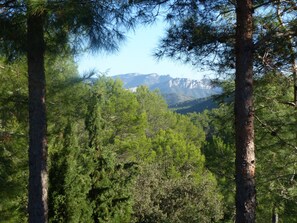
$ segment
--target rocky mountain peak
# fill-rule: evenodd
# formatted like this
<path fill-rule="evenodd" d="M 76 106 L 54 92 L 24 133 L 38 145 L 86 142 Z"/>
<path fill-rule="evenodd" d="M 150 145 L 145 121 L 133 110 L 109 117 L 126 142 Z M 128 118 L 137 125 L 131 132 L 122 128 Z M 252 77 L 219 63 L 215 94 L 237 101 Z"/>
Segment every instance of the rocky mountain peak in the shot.
<path fill-rule="evenodd" d="M 189 100 L 208 97 L 209 96 L 220 93 L 221 89 L 217 87 L 213 87 L 209 79 L 196 80 L 192 80 L 187 78 L 174 78 L 169 75 L 159 75 L 155 73 L 147 74 L 130 73 L 128 74 L 123 74 L 114 76 L 111 78 L 122 80 L 125 88 L 130 89 L 133 91 L 139 86 L 144 85 L 148 87 L 151 90 L 159 89 L 162 94 L 169 105 Z"/>

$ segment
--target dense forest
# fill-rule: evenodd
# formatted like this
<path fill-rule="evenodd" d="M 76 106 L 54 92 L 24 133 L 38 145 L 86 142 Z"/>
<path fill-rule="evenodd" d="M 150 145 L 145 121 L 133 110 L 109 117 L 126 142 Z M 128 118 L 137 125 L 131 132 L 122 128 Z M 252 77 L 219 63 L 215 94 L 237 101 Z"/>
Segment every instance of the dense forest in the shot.
<path fill-rule="evenodd" d="M 296 40 L 297 20 L 296 0 L 191 1 L 145 1 L 26 1 L 0 0 L 0 218 L 0 222 L 95 222 L 181 223 L 202 222 L 267 222 L 278 223 L 297 222 L 296 140 L 297 104 Z M 83 75 L 78 73 L 74 58 L 82 50 L 117 50 L 127 30 L 133 29 L 138 25 L 151 23 L 162 13 L 169 26 L 155 53 L 156 58 L 169 57 L 192 65 L 212 68 L 220 78 L 214 82 L 223 88 L 223 93 L 213 99 L 215 106 L 205 109 L 185 111 L 180 114 L 170 109 L 158 91 L 151 91 L 145 86 L 139 87 L 134 93 L 124 89 L 122 83 L 102 75 L 92 79 L 93 73 Z"/>

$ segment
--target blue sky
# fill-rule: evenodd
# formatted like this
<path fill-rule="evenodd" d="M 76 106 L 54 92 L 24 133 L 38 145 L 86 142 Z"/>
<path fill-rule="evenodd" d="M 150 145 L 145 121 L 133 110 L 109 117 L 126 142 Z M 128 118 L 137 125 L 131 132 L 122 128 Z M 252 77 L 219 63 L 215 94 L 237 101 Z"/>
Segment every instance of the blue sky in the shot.
<path fill-rule="evenodd" d="M 86 72 L 95 69 L 96 71 L 104 73 L 109 76 L 113 75 L 131 73 L 139 73 L 143 74 L 156 73 L 160 75 L 166 75 L 168 74 L 173 77 L 184 77 L 192 79 L 202 79 L 206 73 L 202 73 L 189 64 L 184 64 L 180 62 L 164 58 L 164 59 L 158 61 L 152 56 L 154 48 L 157 46 L 158 41 L 164 34 L 165 24 L 158 22 L 159 23 L 144 27 L 139 27 L 133 32 L 129 32 L 127 35 L 127 39 L 121 45 L 119 51 L 112 54 L 101 53 L 93 54 L 84 54 L 78 58 L 78 68 L 80 73 Z"/>

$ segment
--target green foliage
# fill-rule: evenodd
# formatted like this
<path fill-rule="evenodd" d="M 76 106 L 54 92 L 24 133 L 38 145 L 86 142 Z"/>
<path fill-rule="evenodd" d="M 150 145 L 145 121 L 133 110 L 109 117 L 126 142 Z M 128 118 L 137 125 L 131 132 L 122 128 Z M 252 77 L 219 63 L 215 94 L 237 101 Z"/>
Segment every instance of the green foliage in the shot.
<path fill-rule="evenodd" d="M 89 171 L 90 188 L 83 192 L 82 197 L 86 195 L 89 202 L 92 214 L 90 222 L 169 222 L 191 222 L 202 218 L 201 222 L 210 222 L 212 218 L 219 219 L 221 215 L 221 198 L 216 188 L 216 182 L 212 175 L 204 168 L 205 159 L 200 150 L 205 138 L 204 134 L 202 129 L 193 125 L 189 119 L 183 116 L 175 114 L 168 110 L 166 105 L 159 94 L 150 92 L 145 88 L 141 88 L 135 93 L 124 90 L 121 83 L 101 76 L 94 84 L 90 85 L 88 96 L 85 103 L 87 107 L 86 115 L 84 115 L 86 132 L 82 132 L 77 141 L 79 146 L 76 148 L 85 148 L 79 151 L 80 157 L 83 153 L 89 161 L 88 167 L 84 169 Z M 64 206 L 69 192 L 56 189 L 55 199 Z M 64 171 L 60 171 L 57 185 L 66 183 L 68 173 L 61 177 Z M 143 179 L 155 182 L 154 188 L 146 187 L 141 183 Z M 147 170 L 151 167 L 157 167 L 151 174 L 160 174 L 160 178 L 149 177 Z M 56 206 L 53 213 L 53 219 L 64 215 L 58 211 L 63 209 Z M 78 201 L 73 201 L 65 206 L 81 207 Z M 173 209 L 168 207 L 171 202 L 181 203 Z M 182 193 L 189 193 L 188 199 L 183 201 Z M 66 155 L 58 155 L 64 164 Z M 164 204 L 160 210 L 155 206 L 160 202 Z M 196 195 L 200 197 L 201 202 L 197 204 Z M 66 149 L 61 147 L 57 152 L 61 152 Z M 146 190 L 147 196 L 141 197 Z M 79 181 L 73 188 L 79 187 Z M 188 191 L 196 191 L 193 195 Z M 178 197 L 169 196 L 173 193 Z M 52 167 L 59 164 L 57 161 Z M 150 215 L 159 215 L 156 218 Z M 176 212 L 176 216 L 171 214 Z"/>
<path fill-rule="evenodd" d="M 223 196 L 224 216 L 221 222 L 233 222 L 235 211 L 234 203 L 235 197 L 234 198 L 235 190 L 234 170 L 235 162 L 235 150 L 234 139 L 233 116 L 232 107 L 222 103 L 219 108 L 209 111 L 207 110 L 200 114 L 193 113 L 188 115 L 192 121 L 197 126 L 202 126 L 206 134 L 207 142 L 203 145 L 202 152 L 205 157 L 206 162 L 205 165 L 215 176 L 220 190 Z"/>
<path fill-rule="evenodd" d="M 91 189 L 89 192 L 89 198 L 93 206 L 93 218 L 94 222 L 117 222 L 120 218 L 122 222 L 129 222 L 130 218 L 129 217 L 132 208 L 130 199 L 131 195 L 127 188 L 132 180 L 131 172 L 126 174 L 126 169 L 121 164 L 116 162 L 116 154 L 111 145 L 114 140 L 115 135 L 121 137 L 124 133 L 121 128 L 123 123 L 119 122 L 118 128 L 111 129 L 105 125 L 111 120 L 106 120 L 100 109 L 112 109 L 110 115 L 117 114 L 119 111 L 123 118 L 129 118 L 128 111 L 119 107 L 110 106 L 112 102 L 113 92 L 119 98 L 118 102 L 121 102 L 121 97 L 117 93 L 120 91 L 116 82 L 102 80 L 102 82 L 98 84 L 106 88 L 97 88 L 96 83 L 94 88 L 95 91 L 91 94 L 88 112 L 86 118 L 86 128 L 88 132 L 88 146 L 93 153 L 93 160 L 94 166 L 91 175 L 92 184 Z M 105 134 L 105 127 L 107 127 L 107 134 Z M 110 100 L 105 100 L 108 96 Z M 113 116 L 116 118 L 119 116 Z"/>
<path fill-rule="evenodd" d="M 213 97 L 209 97 L 207 98 L 203 98 L 191 100 L 184 102 L 179 103 L 171 106 L 169 107 L 172 109 L 176 112 L 182 114 L 193 113 L 195 112 L 200 113 L 204 111 L 205 110 L 210 110 L 218 107 L 218 103 L 215 101 Z"/>
<path fill-rule="evenodd" d="M 165 129 L 169 128 L 172 124 L 173 123 L 175 123 L 174 116 L 170 115 L 170 114 L 167 109 L 167 105 L 165 101 L 159 93 L 155 92 L 150 92 L 148 88 L 144 86 L 140 86 L 142 87 L 137 88 L 136 95 L 138 101 L 140 105 L 141 112 L 145 112 L 147 118 L 148 126 L 147 126 L 145 131 L 147 136 L 150 137 L 154 135 L 156 133 L 161 129 Z"/>
<path fill-rule="evenodd" d="M 267 222 L 272 218 L 273 209 L 279 218 L 279 222 L 295 222 L 296 204 L 296 184 L 295 173 L 296 155 L 295 151 L 296 133 L 296 108 L 292 106 L 293 92 L 293 78 L 291 78 L 279 73 L 268 73 L 261 77 L 258 77 L 255 81 L 255 130 L 256 136 L 255 141 L 257 149 L 257 199 L 258 203 L 257 210 L 257 218 L 259 222 Z M 206 159 L 206 166 L 211 172 L 215 174 L 220 190 L 223 195 L 224 208 L 224 215 L 223 222 L 232 222 L 234 214 L 234 147 L 234 141 L 233 116 L 232 105 L 225 104 L 221 104 L 219 108 L 199 114 L 188 114 L 195 125 L 202 126 L 206 134 L 207 143 L 203 146 L 202 151 Z M 232 93 L 232 87 L 229 87 Z"/>
<path fill-rule="evenodd" d="M 134 211 L 134 222 L 210 222 L 212 218 L 217 220 L 221 218 L 221 198 L 216 190 L 216 186 L 215 179 L 204 168 L 205 159 L 200 150 L 201 146 L 204 144 L 205 136 L 201 126 L 195 126 L 187 117 L 170 112 L 162 102 L 160 98 L 156 100 L 157 94 L 149 92 L 146 88 L 142 87 L 136 93 L 143 108 L 146 112 L 148 117 L 148 123 L 150 128 L 146 130 L 146 135 L 150 138 L 152 151 L 150 158 L 146 162 L 147 164 L 142 167 L 142 171 L 138 178 L 134 193 L 135 200 Z M 199 202 L 194 199 L 198 197 L 200 202 L 204 199 L 201 194 L 206 195 L 207 203 Z M 209 193 L 215 196 L 209 200 Z M 206 188 L 209 192 L 203 190 Z M 207 187 L 202 186 L 204 183 Z M 151 119 L 149 117 L 154 114 Z"/>
<path fill-rule="evenodd" d="M 26 181 L 28 174 L 26 166 L 27 162 L 27 139 L 25 136 L 27 133 L 26 124 L 26 120 L 27 113 L 25 109 L 26 108 L 27 100 L 26 88 L 23 84 L 26 80 L 24 73 L 25 63 L 21 60 L 16 63 L 8 65 L 1 61 L 0 64 L 0 141 L 0 185 L 1 189 L 0 198 L 0 222 L 21 222 L 26 221 L 26 189 L 27 185 Z"/>
<path fill-rule="evenodd" d="M 0 182 L 3 193 L 1 193 L 0 209 L 1 215 L 0 221 L 7 222 L 25 222 L 27 209 L 27 187 L 28 171 L 27 167 L 28 159 L 27 151 L 28 145 L 27 136 L 27 124 L 28 120 L 27 103 L 27 84 L 26 71 L 27 67 L 24 60 L 19 60 L 14 63 L 10 64 L 1 61 L 0 90 L 1 94 L 0 99 L 0 145 L 1 149 L 0 156 L 1 161 Z M 49 121 L 48 129 L 49 129 L 49 151 L 54 153 L 53 144 L 57 147 L 62 135 L 67 124 L 67 119 L 74 121 L 79 114 L 77 109 L 81 103 L 83 97 L 82 92 L 85 88 L 81 85 L 81 81 L 77 74 L 73 61 L 69 56 L 64 55 L 55 59 L 48 57 L 46 69 L 51 76 L 48 80 L 49 84 L 48 91 L 48 110 L 50 114 L 48 117 Z M 71 93 L 76 91 L 76 95 Z"/>
<path fill-rule="evenodd" d="M 164 175 L 169 178 L 173 178 L 180 177 L 184 175 L 192 172 L 198 175 L 202 173 L 204 162 L 204 158 L 201 154 L 199 149 L 195 145 L 188 142 L 183 135 L 176 133 L 171 130 L 161 130 L 157 136 L 153 138 L 152 145 L 152 149 L 155 151 L 157 163 L 160 163 L 161 167 L 164 171 Z"/>
<path fill-rule="evenodd" d="M 178 178 L 172 178 L 164 177 L 164 169 L 161 165 L 152 164 L 143 167 L 142 173 L 137 180 L 137 185 L 134 189 L 135 204 L 134 209 L 134 217 L 133 222 L 146 222 L 150 223 L 157 222 L 163 223 L 172 222 L 209 222 L 218 221 L 222 216 L 221 207 L 221 198 L 216 190 L 215 180 L 206 172 L 200 175 L 200 179 L 194 178 L 190 175 L 187 174 Z"/>
<path fill-rule="evenodd" d="M 90 222 L 92 213 L 91 203 L 88 200 L 88 196 L 91 186 L 90 174 L 92 169 L 92 163 L 90 151 L 79 147 L 75 134 L 78 131 L 73 128 L 70 122 L 66 127 L 62 137 L 60 137 L 59 142 L 53 146 L 50 159 L 52 161 L 50 167 L 49 176 L 50 180 L 49 195 L 50 222 L 81 222 L 83 221 Z"/>
<path fill-rule="evenodd" d="M 235 197 L 234 196 L 235 192 L 234 171 L 235 159 L 234 148 L 234 144 L 224 141 L 220 138 L 214 135 L 213 135 L 206 146 L 204 147 L 203 151 L 206 157 L 207 162 L 206 163 L 206 167 L 215 174 L 218 182 L 218 184 L 224 197 L 224 222 L 232 222 L 235 213 L 234 210 L 234 201 Z"/>
<path fill-rule="evenodd" d="M 295 151 L 296 139 L 296 110 L 294 106 L 290 106 L 290 102 L 293 98 L 292 79 L 278 73 L 269 73 L 256 82 L 257 87 L 255 92 L 257 105 L 256 110 L 256 118 L 257 122 L 256 131 L 257 135 L 256 140 L 258 151 L 258 200 L 259 204 L 258 209 L 260 220 L 269 218 L 274 208 L 279 216 L 280 222 L 297 222 L 294 218 L 296 211 L 296 195 L 297 187 L 295 176 L 295 168 L 297 156 Z"/>
<path fill-rule="evenodd" d="M 166 31 L 166 35 L 160 42 L 155 54 L 157 58 L 167 57 L 204 68 L 206 66 L 211 69 L 215 69 L 215 68 L 229 72 L 234 60 L 233 48 L 235 33 L 234 24 L 235 26 L 235 5 L 230 1 L 223 0 L 211 1 L 205 0 L 207 1 L 184 1 L 180 2 L 174 1 L 170 2 L 169 10 L 167 10 L 167 19 L 170 25 Z"/>
<path fill-rule="evenodd" d="M 73 61 L 67 54 L 56 58 L 47 58 L 48 87 L 47 104 L 48 111 L 49 183 L 49 222 L 196 222 L 209 222 L 221 218 L 221 196 L 217 189 L 216 181 L 211 173 L 205 169 L 205 158 L 200 149 L 204 145 L 205 135 L 201 126 L 195 126 L 188 117 L 171 112 L 158 92 L 150 92 L 145 86 L 132 93 L 122 88 L 122 83 L 102 76 L 94 83 L 89 84 L 78 77 Z M 0 202 L 1 222 L 26 222 L 27 151 L 23 149 L 28 146 L 26 136 L 27 123 L 26 100 L 25 75 L 18 79 L 13 76 L 24 74 L 26 66 L 21 61 L 15 65 L 5 66 L 5 72 L 11 72 L 9 76 L 0 76 L 4 79 L 0 86 L 1 94 L 1 135 L 0 168 L 2 193 Z M 13 98 L 25 101 L 12 100 Z"/>
<path fill-rule="evenodd" d="M 162 188 L 156 188 L 156 199 L 153 203 L 153 209 L 156 202 L 160 204 L 162 215 L 159 222 L 209 222 L 219 219 L 221 215 L 220 195 L 216 189 L 216 180 L 204 167 L 205 159 L 200 150 L 205 138 L 201 128 L 197 128 L 186 118 L 169 111 L 166 104 L 158 93 L 149 91 L 145 88 L 140 88 L 135 94 L 123 89 L 121 83 L 102 77 L 95 83 L 88 85 L 78 76 L 69 48 L 73 47 L 73 52 L 86 46 L 95 49 L 116 50 L 119 42 L 124 38 L 124 30 L 134 27 L 139 16 L 147 22 L 154 19 L 151 12 L 130 3 L 97 1 L 93 2 L 62 1 L 58 2 L 28 1 L 1 3 L 2 12 L 0 17 L 1 33 L 1 53 L 17 63 L 10 66 L 1 67 L 2 78 L 13 77 L 1 82 L 1 116 L 0 123 L 1 139 L 0 158 L 4 165 L 0 165 L 1 186 L 5 189 L 0 203 L 1 219 L 6 222 L 26 221 L 26 187 L 27 169 L 25 164 L 28 160 L 23 148 L 28 147 L 27 139 L 23 137 L 27 132 L 27 112 L 24 106 L 27 102 L 25 76 L 19 78 L 13 74 L 25 73 L 26 67 L 23 62 L 17 60 L 18 56 L 26 51 L 26 27 L 22 24 L 33 15 L 41 16 L 44 20 L 45 39 L 48 55 L 55 55 L 63 48 L 62 52 L 59 56 L 46 58 L 48 122 L 49 176 L 49 222 L 122 222 L 141 221 L 136 214 L 137 192 L 140 179 L 146 176 L 140 170 L 150 166 L 157 166 L 162 179 L 157 179 Z M 16 39 L 13 34 L 16 30 L 20 32 Z M 145 8 L 150 8 L 148 3 Z"/>
<path fill-rule="evenodd" d="M 143 86 L 135 94 L 123 89 L 121 83 L 101 76 L 95 84 L 86 84 L 78 78 L 72 60 L 66 57 L 48 60 L 48 72 L 52 72 L 48 90 L 50 171 L 50 222 L 192 222 L 208 222 L 215 221 L 232 222 L 234 214 L 234 168 L 233 114 L 231 104 L 221 104 L 219 108 L 199 114 L 179 115 L 169 110 L 158 92 L 150 92 Z M 271 218 L 272 210 L 276 211 L 281 222 L 295 222 L 296 200 L 295 164 L 296 110 L 291 104 L 293 96 L 292 79 L 284 75 L 272 73 L 256 79 L 255 101 L 256 105 L 256 128 L 258 196 L 258 211 L 257 216 L 260 222 Z M 27 154 L 26 129 L 26 93 L 24 73 L 26 65 L 20 60 L 17 64 L 4 65 L 2 71 L 11 75 L 1 75 L 1 123 L 0 182 L 2 190 L 0 206 L 1 222 L 15 222 L 26 221 L 26 204 Z"/>
<path fill-rule="evenodd" d="M 68 52 L 76 53 L 82 50 L 90 49 L 94 51 L 98 50 L 115 51 L 119 49 L 119 43 L 125 39 L 125 32 L 130 29 L 135 27 L 139 22 L 149 23 L 155 20 L 154 10 L 153 8 L 157 3 L 151 2 L 145 5 L 144 4 L 138 5 L 133 2 L 119 1 L 106 2 L 101 0 L 97 1 L 87 1 L 83 2 L 71 0 L 69 1 L 50 1 L 46 2 L 42 0 L 27 1 L 22 0 L 18 1 L 1 1 L 2 12 L 0 16 L 0 51 L 1 55 L 5 55 L 9 61 L 17 60 L 20 55 L 24 55 L 27 49 L 26 28 L 26 20 L 29 15 L 42 15 L 44 20 L 45 40 L 47 47 L 47 53 L 54 55 L 58 55 L 64 50 Z"/>

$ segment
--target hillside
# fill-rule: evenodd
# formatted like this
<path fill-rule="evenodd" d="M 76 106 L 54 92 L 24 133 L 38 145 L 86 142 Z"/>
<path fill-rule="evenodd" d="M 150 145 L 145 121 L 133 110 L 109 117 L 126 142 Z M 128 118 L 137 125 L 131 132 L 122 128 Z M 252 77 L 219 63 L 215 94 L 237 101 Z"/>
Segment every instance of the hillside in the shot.
<path fill-rule="evenodd" d="M 218 103 L 215 101 L 213 97 L 209 97 L 205 98 L 202 98 L 178 103 L 174 105 L 169 106 L 169 108 L 180 114 L 185 114 L 195 112 L 202 112 L 207 109 L 210 110 L 218 107 Z"/>

